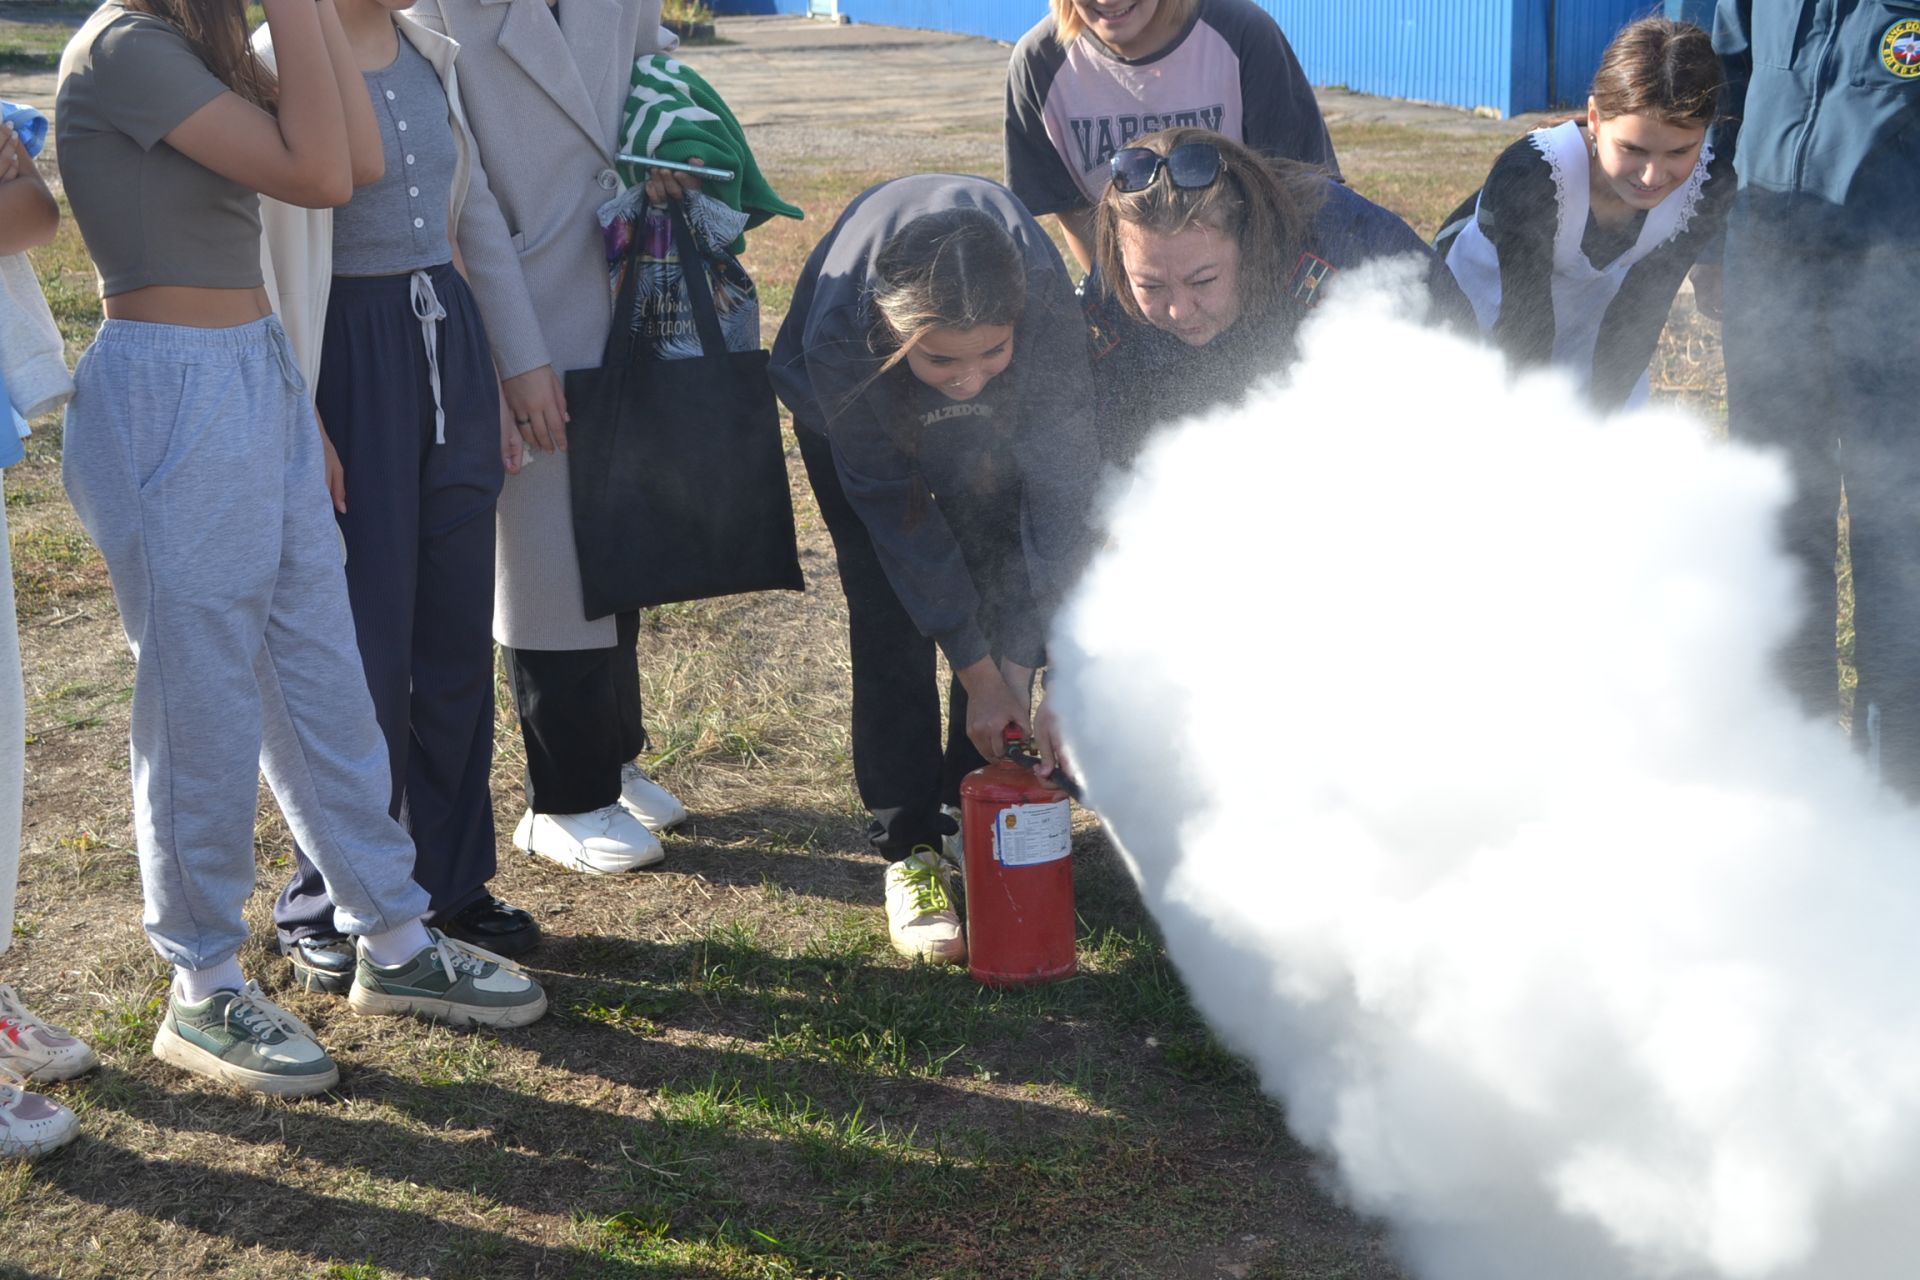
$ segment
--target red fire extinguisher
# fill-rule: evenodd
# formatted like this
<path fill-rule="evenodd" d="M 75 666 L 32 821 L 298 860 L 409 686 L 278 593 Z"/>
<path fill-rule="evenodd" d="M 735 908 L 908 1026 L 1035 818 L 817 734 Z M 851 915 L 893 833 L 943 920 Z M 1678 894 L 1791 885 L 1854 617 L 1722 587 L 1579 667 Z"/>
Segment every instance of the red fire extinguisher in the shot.
<path fill-rule="evenodd" d="M 991 986 L 1035 984 L 1060 979 L 1076 972 L 1075 919 L 1072 877 L 1070 803 L 1067 793 L 1033 775 L 1028 743 L 1017 726 L 1009 725 L 1004 732 L 1010 755 L 970 773 L 960 783 L 969 971 L 976 980 Z"/>

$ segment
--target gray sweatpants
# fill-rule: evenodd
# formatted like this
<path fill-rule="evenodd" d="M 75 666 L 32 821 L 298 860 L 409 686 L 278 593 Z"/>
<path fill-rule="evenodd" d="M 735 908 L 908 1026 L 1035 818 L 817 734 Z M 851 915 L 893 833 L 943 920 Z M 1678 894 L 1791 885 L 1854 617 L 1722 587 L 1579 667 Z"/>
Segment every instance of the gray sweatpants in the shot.
<path fill-rule="evenodd" d="M 246 936 L 242 907 L 255 882 L 254 836 L 258 771 L 263 771 L 293 833 L 323 876 L 342 933 L 380 933 L 426 913 L 429 898 L 411 879 L 415 851 L 405 831 L 388 816 L 390 771 L 355 644 L 340 543 L 323 479 L 322 449 L 304 386 L 278 321 L 270 318 L 231 329 L 204 329 L 107 319 L 76 369 L 76 392 L 66 411 L 62 469 L 67 492 L 109 568 L 123 625 L 137 662 L 130 737 L 135 816 L 149 938 L 164 958 L 187 969 L 207 968 L 233 956 Z"/>

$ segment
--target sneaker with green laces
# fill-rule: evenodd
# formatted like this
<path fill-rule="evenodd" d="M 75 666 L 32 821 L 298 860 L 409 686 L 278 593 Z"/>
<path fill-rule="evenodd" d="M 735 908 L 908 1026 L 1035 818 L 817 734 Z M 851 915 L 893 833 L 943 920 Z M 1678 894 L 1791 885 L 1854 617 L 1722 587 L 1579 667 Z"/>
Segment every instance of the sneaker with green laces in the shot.
<path fill-rule="evenodd" d="M 496 954 L 429 929 L 433 942 L 398 967 L 375 966 L 361 945 L 353 986 L 348 996 L 349 1005 L 360 1014 L 415 1016 L 456 1026 L 516 1027 L 538 1020 L 549 1005 L 544 989 L 518 965 Z"/>
<path fill-rule="evenodd" d="M 951 890 L 952 869 L 931 846 L 919 846 L 905 859 L 888 864 L 885 879 L 885 897 L 890 940 L 895 950 L 906 956 L 944 963 L 964 963 L 967 948 Z"/>
<path fill-rule="evenodd" d="M 337 1066 L 320 1046 L 309 1027 L 268 999 L 252 980 L 240 991 L 224 990 L 197 1004 L 186 1002 L 174 993 L 153 1044 L 154 1056 L 181 1069 L 260 1092 L 282 1096 L 303 1096 L 332 1088 L 340 1079 Z"/>

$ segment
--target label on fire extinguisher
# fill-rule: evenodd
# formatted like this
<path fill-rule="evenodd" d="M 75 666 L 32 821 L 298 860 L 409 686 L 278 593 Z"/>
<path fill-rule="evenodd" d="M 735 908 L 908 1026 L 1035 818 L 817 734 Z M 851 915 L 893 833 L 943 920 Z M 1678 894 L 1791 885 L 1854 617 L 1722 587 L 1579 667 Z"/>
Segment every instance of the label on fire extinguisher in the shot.
<path fill-rule="evenodd" d="M 1067 857 L 1071 851 L 1071 822 L 1069 801 L 1064 797 L 1058 801 L 1010 806 L 997 815 L 994 826 L 994 854 L 996 861 L 1007 866 L 1025 866 L 1041 864 Z"/>

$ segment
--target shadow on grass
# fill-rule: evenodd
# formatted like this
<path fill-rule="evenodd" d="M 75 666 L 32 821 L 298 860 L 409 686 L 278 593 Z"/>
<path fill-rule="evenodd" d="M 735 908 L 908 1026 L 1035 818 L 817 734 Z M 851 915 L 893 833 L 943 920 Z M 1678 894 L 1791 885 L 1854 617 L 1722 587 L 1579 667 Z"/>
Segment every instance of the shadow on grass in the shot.
<path fill-rule="evenodd" d="M 870 933 L 824 938 L 798 953 L 779 953 L 762 946 L 746 931 L 722 928 L 697 938 L 667 943 L 594 935 L 549 941 L 542 971 L 560 1021 L 577 1032 L 540 1037 L 533 1047 L 547 1061 L 643 1090 L 716 1073 L 746 1079 L 807 1064 L 824 1073 L 805 1087 L 849 1097 L 878 1083 L 939 1091 L 981 1078 L 1016 1085 L 1071 1085 L 1102 1107 L 1130 1113 L 1136 1105 L 1096 1084 L 1107 1075 L 1100 1053 L 1154 1040 L 1156 1067 L 1179 1079 L 1252 1084 L 1243 1067 L 1212 1043 L 1155 939 L 1142 931 L 1104 926 L 1080 937 L 1081 971 L 1067 981 L 1000 992 L 977 985 L 961 969 L 901 964 Z M 721 1037 L 748 1048 L 688 1061 L 668 1040 Z M 1015 1125 L 1032 1119 L 1032 1110 L 1020 1110 Z"/>
<path fill-rule="evenodd" d="M 514 1078 L 433 1079 L 407 1065 L 367 1066 L 328 1008 L 320 1034 L 342 1047 L 344 1105 L 278 1105 L 226 1091 L 176 1090 L 110 1068 L 86 1086 L 93 1116 L 116 1113 L 161 1132 L 137 1145 L 180 1154 L 166 1160 L 93 1138 L 40 1167 L 39 1182 L 112 1213 L 170 1225 L 242 1251 L 259 1247 L 349 1271 L 364 1264 L 402 1275 L 688 1277 L 762 1275 L 874 1276 L 999 1274 L 1016 1257 L 1049 1275 L 1134 1255 L 1269 1194 L 1245 1175 L 1254 1166 L 1318 1203 L 1308 1163 L 1230 1059 L 1170 1051 L 1208 1043 L 1154 940 L 1110 929 L 1082 937 L 1083 974 L 1064 983 L 1014 992 L 987 991 L 956 970 L 903 966 L 868 935 L 823 938 L 795 955 L 756 945 L 748 928 L 728 925 L 683 943 L 600 936 L 552 937 L 541 956 L 555 1011 L 544 1024 L 518 1032 L 451 1036 L 483 1059 L 492 1044 L 529 1051 L 538 1065 Z M 179 1246 L 179 1240 L 136 1226 L 117 1237 Z M 1140 1186 L 1159 1187 L 1146 1210 L 1137 1201 Z"/>
<path fill-rule="evenodd" d="M 112 1161 L 111 1179 L 76 1175 L 77 1163 L 52 1162 L 42 1167 L 40 1179 L 74 1197 L 221 1239 L 241 1249 L 258 1247 L 301 1254 L 319 1263 L 367 1264 L 406 1275 L 525 1275 L 616 1276 L 642 1280 L 680 1280 L 684 1277 L 722 1276 L 729 1272 L 671 1264 L 652 1265 L 612 1259 L 601 1252 L 544 1245 L 501 1232 L 457 1224 L 430 1210 L 413 1210 L 323 1194 L 290 1185 L 284 1177 L 241 1172 L 183 1160 L 148 1158 L 101 1142 L 82 1140 L 91 1150 L 74 1152 Z M 446 1162 L 450 1154 L 407 1133 L 405 1148 L 415 1159 L 390 1161 L 382 1175 L 402 1175 L 407 1164 Z M 337 1160 L 337 1143 L 327 1142 L 324 1155 Z M 288 1146 L 297 1145 L 290 1126 Z"/>
<path fill-rule="evenodd" d="M 818 1275 L 918 1274 L 911 1260 L 963 1246 L 972 1213 L 1033 1207 L 1029 1231 L 1040 1232 L 1040 1209 L 1084 1186 L 1095 1169 L 1120 1181 L 1134 1159 L 1146 1170 L 1160 1157 L 1116 1140 L 1100 1124 L 1081 1134 L 1019 1126 L 1017 1135 L 950 1141 L 863 1118 L 859 1105 L 823 1109 L 807 1091 L 773 1082 L 738 1054 L 678 1053 L 667 1074 L 708 1083 L 659 1088 L 651 1115 L 618 1115 L 481 1081 L 429 1086 L 364 1067 L 350 1071 L 345 1089 L 357 1102 L 381 1104 L 403 1120 L 343 1114 L 329 1106 L 272 1107 L 231 1093 L 168 1092 L 123 1076 L 111 1085 L 149 1123 L 225 1143 L 219 1166 L 189 1157 L 155 1158 L 87 1137 L 37 1171 L 41 1183 L 104 1209 L 174 1226 L 246 1250 L 260 1248 L 345 1266 L 370 1264 L 396 1274 L 621 1276 L 646 1280 L 743 1274 L 718 1263 L 763 1254 Z M 850 1239 L 847 1216 L 867 1219 Z M 738 1068 L 746 1074 L 738 1083 L 719 1083 Z"/>

